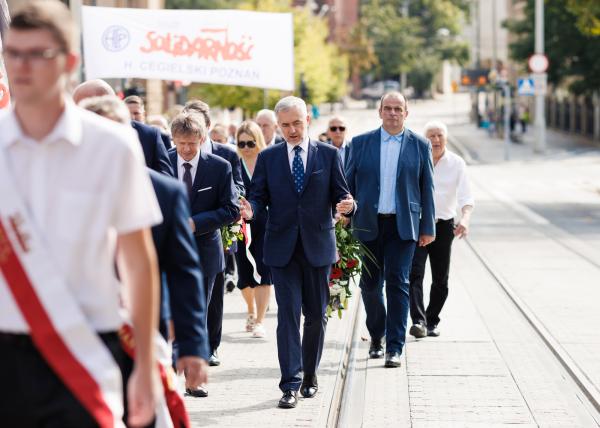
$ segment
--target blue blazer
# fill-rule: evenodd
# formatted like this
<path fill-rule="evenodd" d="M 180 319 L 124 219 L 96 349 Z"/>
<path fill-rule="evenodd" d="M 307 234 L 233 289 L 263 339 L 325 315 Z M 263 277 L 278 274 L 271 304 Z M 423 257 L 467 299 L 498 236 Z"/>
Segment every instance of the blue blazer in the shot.
<path fill-rule="evenodd" d="M 160 133 L 161 139 L 164 145 L 167 152 L 173 147 L 171 140 L 171 136 L 170 135 L 166 133 L 161 131 Z"/>
<path fill-rule="evenodd" d="M 206 328 L 206 307 L 204 287 L 196 244 L 193 238 L 188 220 L 190 216 L 187 194 L 184 186 L 176 180 L 148 169 L 163 217 L 163 223 L 152 228 L 153 241 L 157 252 L 161 276 L 167 280 L 162 282 L 161 314 L 164 319 L 169 312 L 174 323 L 175 333 L 179 356 L 196 356 L 208 360 L 208 338 Z"/>
<path fill-rule="evenodd" d="M 401 239 L 418 241 L 420 235 L 435 235 L 434 189 L 433 180 L 433 166 L 430 143 L 425 139 L 406 128 L 398 162 L 395 201 L 397 230 Z M 371 241 L 378 237 L 378 224 L 377 220 L 380 184 L 381 130 L 379 129 L 354 137 L 349 147 L 349 154 L 345 167 L 346 176 L 351 192 L 357 201 L 357 209 L 353 219 L 353 225 L 355 236 L 362 241 Z"/>
<path fill-rule="evenodd" d="M 310 141 L 303 189 L 299 195 L 294 187 L 288 156 L 287 144 L 277 144 L 269 146 L 259 154 L 252 180 L 248 199 L 256 216 L 268 206 L 269 210 L 264 242 L 264 263 L 269 266 L 282 267 L 288 264 L 294 251 L 298 237 L 300 236 L 307 260 L 314 267 L 325 266 L 336 262 L 336 245 L 332 212 L 332 208 L 350 192 L 346 183 L 337 149 L 321 142 Z"/>
<path fill-rule="evenodd" d="M 246 191 L 241 171 L 241 162 L 236 150 L 233 146 L 216 143 L 211 140 L 210 142 L 212 146 L 212 154 L 220 157 L 226 160 L 231 164 L 234 184 L 238 192 L 239 196 L 245 196 Z"/>
<path fill-rule="evenodd" d="M 233 184 L 231 164 L 220 157 L 201 152 L 192 188 L 192 194 L 190 198 L 191 217 L 195 224 L 195 237 L 200 257 L 200 265 L 205 277 L 215 276 L 226 268 L 220 231 L 221 227 L 232 223 L 238 219 L 240 213 L 237 192 Z M 177 177 L 178 173 L 176 149 L 172 149 L 169 153 L 170 159 Z"/>
<path fill-rule="evenodd" d="M 136 121 L 131 121 L 131 125 L 137 132 L 144 154 L 146 165 L 153 170 L 173 177 L 173 171 L 171 167 L 166 149 L 161 136 L 159 129 Z"/>

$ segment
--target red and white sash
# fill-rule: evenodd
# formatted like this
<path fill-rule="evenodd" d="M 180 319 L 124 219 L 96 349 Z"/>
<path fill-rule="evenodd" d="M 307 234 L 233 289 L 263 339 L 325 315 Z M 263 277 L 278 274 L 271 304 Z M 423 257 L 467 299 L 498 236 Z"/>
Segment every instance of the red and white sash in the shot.
<path fill-rule="evenodd" d="M 123 417 L 123 407 L 122 378 L 120 370 L 114 359 L 84 315 L 61 273 L 54 264 L 40 237 L 36 227 L 16 190 L 4 153 L 0 151 L 0 286 L 8 289 L 28 326 L 34 344 L 49 365 L 67 387 L 102 428 L 124 428 Z M 158 400 L 156 427 L 174 427 L 168 412 L 174 416 L 171 408 L 167 409 L 166 400 L 173 402 L 179 407 L 178 427 L 189 425 L 182 401 L 173 388 Z M 168 386 L 164 366 L 160 369 L 163 386 Z M 129 354 L 133 355 L 133 346 L 123 346 Z"/>

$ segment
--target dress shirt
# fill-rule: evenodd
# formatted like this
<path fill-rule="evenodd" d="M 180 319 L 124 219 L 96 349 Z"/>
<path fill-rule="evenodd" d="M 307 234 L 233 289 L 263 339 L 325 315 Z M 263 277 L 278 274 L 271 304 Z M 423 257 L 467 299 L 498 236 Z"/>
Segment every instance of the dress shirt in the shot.
<path fill-rule="evenodd" d="M 115 275 L 114 263 L 116 236 L 149 227 L 162 222 L 162 216 L 146 169 L 142 150 L 134 130 L 83 110 L 69 100 L 55 127 L 42 141 L 36 141 L 24 135 L 13 109 L 0 114 L 0 148 L 6 155 L 16 188 L 37 228 L 41 233 L 41 238 L 92 328 L 100 332 L 119 330 L 123 321 L 119 314 L 121 285 Z M 29 329 L 6 286 L 0 288 L 0 332 L 28 333 Z"/>
<path fill-rule="evenodd" d="M 399 134 L 391 135 L 381 126 L 380 177 L 380 189 L 378 207 L 378 213 L 383 214 L 396 214 L 395 200 L 396 190 L 396 182 L 397 170 L 401 148 L 404 137 L 404 129 Z"/>
<path fill-rule="evenodd" d="M 202 143 L 200 147 L 200 151 L 206 154 L 212 154 L 213 150 L 212 149 L 212 141 L 210 138 L 206 138 L 206 140 Z"/>
<path fill-rule="evenodd" d="M 342 165 L 343 168 L 345 165 L 345 153 L 347 144 L 344 140 L 342 144 L 339 148 L 332 143 L 334 142 L 331 142 L 331 145 L 337 148 L 341 159 Z"/>
<path fill-rule="evenodd" d="M 184 163 L 188 163 L 192 165 L 190 171 L 192 179 L 192 186 L 194 181 L 196 174 L 198 164 L 200 155 L 200 149 L 195 156 L 190 161 L 186 161 L 178 154 L 177 156 L 178 180 L 184 184 L 183 180 L 183 176 L 185 172 Z"/>
<path fill-rule="evenodd" d="M 307 159 L 309 143 L 309 139 L 305 138 L 303 142 L 299 144 L 301 148 L 300 152 L 300 156 L 303 162 L 303 168 L 306 173 Z M 290 167 L 290 171 L 293 171 L 293 162 L 295 155 L 294 147 L 297 147 L 286 142 L 287 148 Z"/>
<path fill-rule="evenodd" d="M 461 209 L 467 205 L 474 206 L 474 199 L 471 192 L 466 170 L 466 164 L 462 158 L 446 149 L 445 152 L 434 167 L 434 196 L 436 219 L 447 220 L 454 218 L 457 213 L 457 208 Z"/>

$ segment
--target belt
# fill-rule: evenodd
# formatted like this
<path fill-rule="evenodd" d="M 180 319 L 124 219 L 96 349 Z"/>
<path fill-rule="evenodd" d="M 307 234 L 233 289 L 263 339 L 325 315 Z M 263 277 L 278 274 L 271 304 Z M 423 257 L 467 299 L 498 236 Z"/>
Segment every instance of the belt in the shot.
<path fill-rule="evenodd" d="M 33 340 L 29 334 L 0 332 L 0 343 L 7 344 L 12 346 L 21 348 L 30 347 L 34 346 Z M 120 339 L 117 332 L 106 332 L 104 333 L 98 333 L 98 335 L 104 342 L 108 342 Z"/>
<path fill-rule="evenodd" d="M 389 218 L 396 217 L 396 214 L 393 213 L 387 214 L 378 213 L 378 217 L 381 218 Z"/>

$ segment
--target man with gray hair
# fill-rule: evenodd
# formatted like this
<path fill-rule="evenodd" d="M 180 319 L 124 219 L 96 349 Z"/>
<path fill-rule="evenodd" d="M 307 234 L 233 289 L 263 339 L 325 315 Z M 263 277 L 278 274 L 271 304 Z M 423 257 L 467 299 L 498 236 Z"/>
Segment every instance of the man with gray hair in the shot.
<path fill-rule="evenodd" d="M 282 408 L 296 408 L 298 389 L 306 399 L 315 396 L 318 386 L 316 375 L 322 352 L 327 320 L 325 313 L 329 298 L 329 274 L 331 265 L 337 260 L 332 208 L 341 215 L 352 216 L 355 206 L 345 180 L 340 159 L 335 148 L 328 144 L 309 140 L 307 130 L 309 122 L 305 101 L 291 95 L 280 100 L 275 107 L 278 123 L 284 135 L 285 143 L 272 145 L 259 153 L 254 172 L 248 201 L 242 199 L 242 216 L 248 220 L 268 208 L 269 212 L 264 241 L 264 263 L 271 268 L 278 309 L 277 344 L 281 374 L 280 389 L 284 393 L 278 404 Z M 303 339 L 299 336 L 301 310 L 305 314 Z"/>
<path fill-rule="evenodd" d="M 274 111 L 267 109 L 261 109 L 256 115 L 255 121 L 260 127 L 264 137 L 266 145 L 268 146 L 279 143 L 284 142 L 284 140 L 281 136 L 277 135 L 277 119 Z"/>

